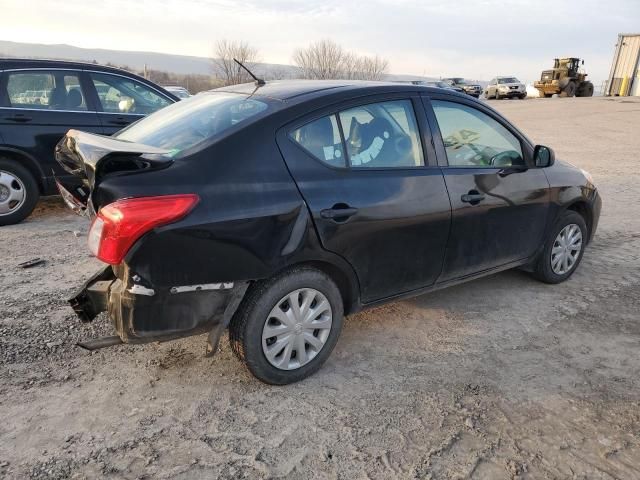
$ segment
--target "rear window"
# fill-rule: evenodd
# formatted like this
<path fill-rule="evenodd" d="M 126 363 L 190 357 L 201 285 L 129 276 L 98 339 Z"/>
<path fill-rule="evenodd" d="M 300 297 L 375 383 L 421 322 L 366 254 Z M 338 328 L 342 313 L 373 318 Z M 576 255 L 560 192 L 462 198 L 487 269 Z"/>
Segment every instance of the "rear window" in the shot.
<path fill-rule="evenodd" d="M 114 136 L 119 139 L 171 150 L 171 156 L 177 156 L 183 151 L 196 146 L 239 124 L 248 123 L 253 118 L 267 110 L 269 104 L 244 95 L 217 92 L 198 95 L 173 104 L 138 121 Z"/>

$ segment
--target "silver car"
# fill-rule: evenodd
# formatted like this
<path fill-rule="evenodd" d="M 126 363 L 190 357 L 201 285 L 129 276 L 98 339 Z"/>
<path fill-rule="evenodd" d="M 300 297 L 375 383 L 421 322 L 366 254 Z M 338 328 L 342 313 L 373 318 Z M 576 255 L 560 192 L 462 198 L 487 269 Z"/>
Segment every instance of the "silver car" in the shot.
<path fill-rule="evenodd" d="M 511 76 L 505 76 L 503 77 L 497 77 L 491 80 L 485 89 L 484 96 L 486 99 L 493 98 L 497 99 L 508 98 L 517 98 L 524 99 L 527 95 L 526 86 L 515 77 Z"/>

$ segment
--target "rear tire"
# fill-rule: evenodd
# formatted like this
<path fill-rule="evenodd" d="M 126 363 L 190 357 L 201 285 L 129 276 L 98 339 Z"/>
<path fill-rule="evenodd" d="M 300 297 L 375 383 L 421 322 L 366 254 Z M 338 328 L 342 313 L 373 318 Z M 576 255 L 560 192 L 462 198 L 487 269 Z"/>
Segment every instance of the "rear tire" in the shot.
<path fill-rule="evenodd" d="M 588 236 L 588 231 L 584 218 L 578 213 L 572 210 L 568 210 L 562 213 L 551 230 L 545 243 L 544 248 L 534 267 L 533 275 L 540 281 L 551 284 L 556 284 L 565 281 L 574 273 L 581 261 Z M 576 228 L 572 228 L 573 225 L 579 229 L 580 245 L 579 251 L 572 250 L 571 245 L 576 246 L 567 242 L 569 246 L 568 250 L 564 250 L 564 246 L 561 233 L 574 231 L 574 239 L 578 236 Z M 564 264 L 567 268 L 563 271 L 562 265 L 554 264 L 563 253 L 567 255 L 571 255 L 571 260 Z"/>
<path fill-rule="evenodd" d="M 583 82 L 580 86 L 576 92 L 576 96 L 579 97 L 592 97 L 594 92 L 594 87 L 592 83 L 590 82 Z"/>
<path fill-rule="evenodd" d="M 16 161 L 5 158 L 0 158 L 0 226 L 16 224 L 20 222 L 30 215 L 34 209 L 39 198 L 39 189 L 36 181 L 30 171 Z"/>
<path fill-rule="evenodd" d="M 249 289 L 229 326 L 229 337 L 232 350 L 254 376 L 265 383 L 276 385 L 283 385 L 299 381 L 315 373 L 327 359 L 336 344 L 343 325 L 343 305 L 341 293 L 333 280 L 321 271 L 307 267 L 297 267 L 268 280 L 258 282 Z M 299 300 L 299 310 L 291 307 L 290 298 Z M 302 313 L 297 316 L 297 312 L 308 312 L 308 317 Z M 305 302 L 310 302 L 305 311 Z M 321 315 L 313 318 L 319 311 Z"/>

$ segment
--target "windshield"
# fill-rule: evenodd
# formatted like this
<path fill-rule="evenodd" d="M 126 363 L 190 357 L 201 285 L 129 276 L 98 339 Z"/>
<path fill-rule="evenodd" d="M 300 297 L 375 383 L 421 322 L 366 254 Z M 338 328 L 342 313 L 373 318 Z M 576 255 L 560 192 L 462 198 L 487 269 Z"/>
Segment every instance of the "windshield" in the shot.
<path fill-rule="evenodd" d="M 187 90 L 178 88 L 167 88 L 166 90 L 180 98 L 184 99 L 185 98 L 189 98 L 190 96 L 189 92 Z"/>
<path fill-rule="evenodd" d="M 212 92 L 192 97 L 176 103 L 142 119 L 116 134 L 115 138 L 171 150 L 171 156 L 177 156 L 183 151 L 199 144 L 239 124 L 247 122 L 251 118 L 267 110 L 268 105 L 261 101 L 238 94 Z"/>
<path fill-rule="evenodd" d="M 503 78 L 499 78 L 498 81 L 499 84 L 505 84 L 516 83 L 520 83 L 518 79 L 514 77 L 505 77 Z"/>

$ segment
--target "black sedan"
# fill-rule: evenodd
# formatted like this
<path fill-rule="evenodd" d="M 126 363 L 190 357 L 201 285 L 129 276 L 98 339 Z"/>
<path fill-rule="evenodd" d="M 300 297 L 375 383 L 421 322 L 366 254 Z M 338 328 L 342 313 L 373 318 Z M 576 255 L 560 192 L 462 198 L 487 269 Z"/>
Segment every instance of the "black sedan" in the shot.
<path fill-rule="evenodd" d="M 60 190 L 70 206 L 93 217 L 88 248 L 107 265 L 70 301 L 82 320 L 91 321 L 100 311 L 108 311 L 117 335 L 83 342 L 82 347 L 93 349 L 124 342 L 129 344 L 168 340 L 209 331 L 208 352 L 213 353 L 224 330 L 229 326 L 232 349 L 256 377 L 271 384 L 287 384 L 313 374 L 331 354 L 342 328 L 343 316 L 373 305 L 423 293 L 519 266 L 548 284 L 564 281 L 574 273 L 597 226 L 602 202 L 587 172 L 555 160 L 551 148 L 534 144 L 493 109 L 463 94 L 415 85 L 352 82 L 296 81 L 230 87 L 192 97 L 151 115 L 110 138 L 72 130 L 57 146 L 57 161 L 82 181 L 81 187 Z"/>
<path fill-rule="evenodd" d="M 55 161 L 53 154 L 55 146 L 70 128 L 101 134 L 111 134 L 148 114 L 177 101 L 177 97 L 149 81 L 127 71 L 90 63 L 10 58 L 0 60 L 0 226 L 18 223 L 32 212 L 40 195 L 49 195 L 57 193 L 53 176 L 66 174 Z"/>

